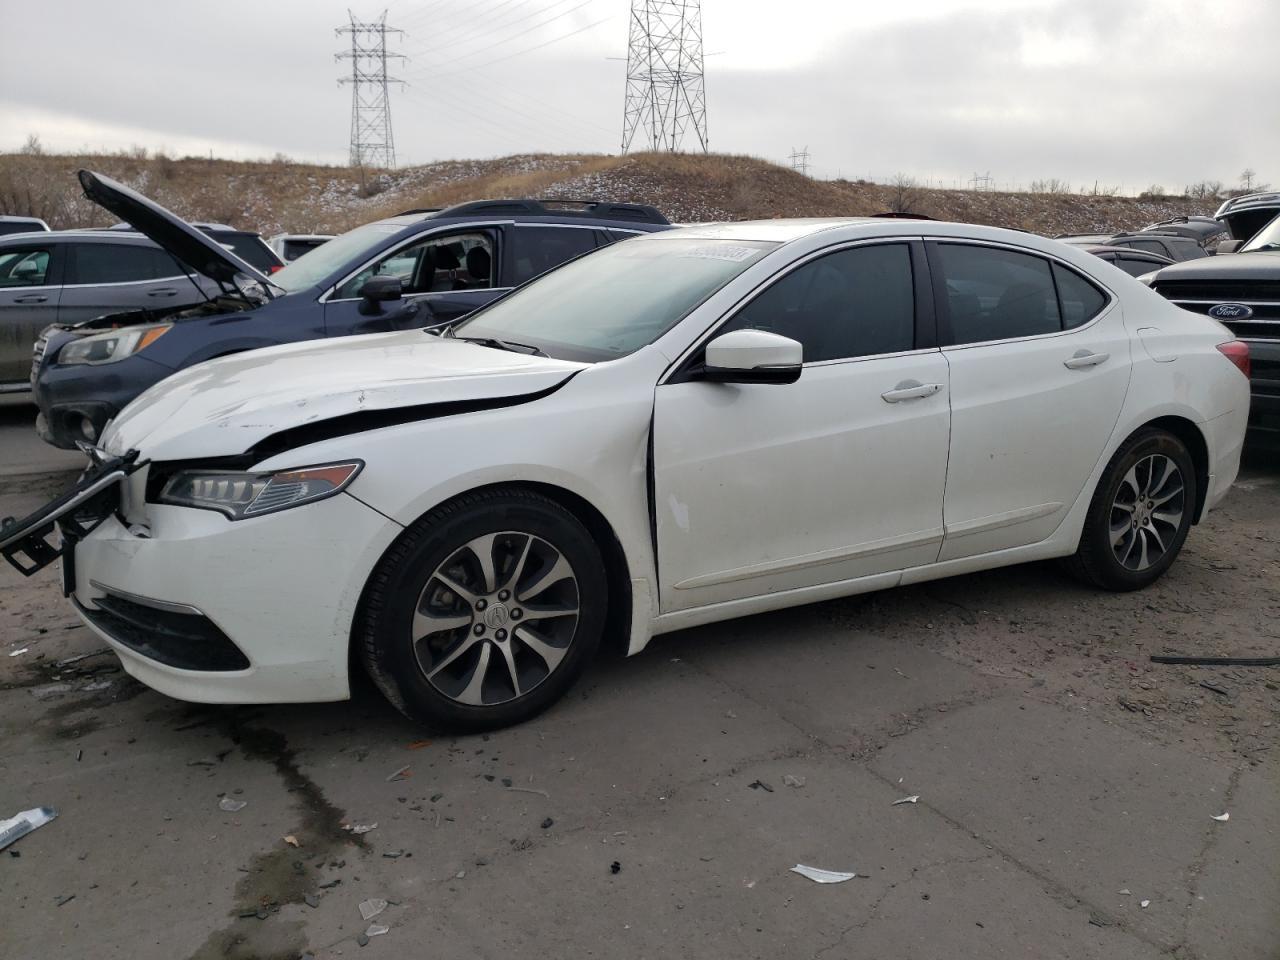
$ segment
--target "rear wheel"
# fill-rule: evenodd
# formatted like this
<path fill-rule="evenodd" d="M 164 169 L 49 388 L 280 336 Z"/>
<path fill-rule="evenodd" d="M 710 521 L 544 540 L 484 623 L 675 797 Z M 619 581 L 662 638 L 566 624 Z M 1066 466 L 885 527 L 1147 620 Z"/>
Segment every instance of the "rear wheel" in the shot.
<path fill-rule="evenodd" d="M 412 527 L 377 569 L 366 592 L 360 651 L 370 675 L 389 700 L 410 717 L 460 730 L 489 729 L 520 722 L 546 709 L 567 691 L 599 646 L 605 620 L 607 588 L 601 555 L 586 528 L 563 507 L 536 493 L 512 487 L 468 495 L 440 507 Z"/>
<path fill-rule="evenodd" d="M 1104 588 L 1122 591 L 1140 589 L 1155 581 L 1168 569 L 1180 551 L 1192 522 L 1197 497 L 1195 468 L 1187 447 L 1176 436 L 1158 429 L 1148 429 L 1134 436 L 1112 457 L 1095 492 L 1076 553 L 1068 562 L 1069 569 L 1083 580 Z"/>

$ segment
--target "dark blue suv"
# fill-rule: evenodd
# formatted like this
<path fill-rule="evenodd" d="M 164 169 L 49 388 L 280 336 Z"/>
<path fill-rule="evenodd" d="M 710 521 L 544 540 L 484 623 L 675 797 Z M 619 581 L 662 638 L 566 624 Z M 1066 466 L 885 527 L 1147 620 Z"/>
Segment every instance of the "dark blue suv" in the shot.
<path fill-rule="evenodd" d="M 151 309 L 108 315 L 74 325 L 55 325 L 44 330 L 36 346 L 32 378 L 41 436 L 56 446 L 73 448 L 77 441 L 95 442 L 107 422 L 140 393 L 176 371 L 218 356 L 290 342 L 447 324 L 567 260 L 638 233 L 670 229 L 668 220 L 652 206 L 591 201 L 483 200 L 439 210 L 416 210 L 353 229 L 267 277 L 224 247 L 155 203 L 107 177 L 83 170 L 78 175 L 87 196 L 139 230 L 216 286 L 198 305 L 173 310 Z"/>

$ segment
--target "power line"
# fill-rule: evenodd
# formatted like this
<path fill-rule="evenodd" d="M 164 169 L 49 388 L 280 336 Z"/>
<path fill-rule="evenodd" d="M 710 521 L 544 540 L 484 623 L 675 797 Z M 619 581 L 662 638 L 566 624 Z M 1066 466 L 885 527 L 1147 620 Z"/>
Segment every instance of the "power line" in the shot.
<path fill-rule="evenodd" d="M 789 158 L 792 163 L 792 168 L 802 175 L 807 177 L 810 164 L 809 159 L 810 155 L 806 145 L 802 150 L 798 151 L 793 148 Z"/>
<path fill-rule="evenodd" d="M 628 152 L 638 131 L 642 131 L 650 150 L 673 152 L 680 150 L 686 132 L 692 132 L 703 152 L 709 149 L 707 130 L 704 79 L 701 0 L 632 0 L 630 22 L 621 152 Z"/>
<path fill-rule="evenodd" d="M 350 141 L 350 162 L 351 166 L 395 168 L 395 155 L 388 88 L 388 84 L 404 82 L 388 75 L 387 59 L 405 59 L 401 54 L 388 54 L 386 47 L 387 36 L 404 33 L 399 29 L 387 27 L 385 10 L 377 21 L 361 22 L 349 10 L 350 23 L 336 29 L 336 35 L 350 34 L 351 50 L 335 54 L 336 60 L 351 60 L 351 76 L 339 79 L 339 83 L 352 85 L 352 107 Z"/>
<path fill-rule="evenodd" d="M 469 64 L 464 67 L 436 74 L 425 74 L 429 79 L 436 79 L 465 74 L 539 50 L 592 29 L 606 22 L 611 17 L 605 17 L 579 28 L 560 35 L 544 42 L 519 50 L 509 54 L 476 64 Z"/>
<path fill-rule="evenodd" d="M 973 175 L 968 182 L 972 190 L 976 191 L 981 190 L 990 190 L 993 180 L 989 172 L 984 175 L 980 175 L 975 171 Z"/>

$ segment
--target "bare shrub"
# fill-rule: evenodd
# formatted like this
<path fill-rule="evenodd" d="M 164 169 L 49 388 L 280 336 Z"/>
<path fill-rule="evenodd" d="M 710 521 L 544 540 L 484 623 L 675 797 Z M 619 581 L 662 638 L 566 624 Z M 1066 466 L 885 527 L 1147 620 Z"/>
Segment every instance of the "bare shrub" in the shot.
<path fill-rule="evenodd" d="M 889 212 L 898 215 L 920 213 L 919 206 L 923 200 L 923 194 L 916 180 L 902 173 L 897 173 L 890 184 L 891 190 L 888 198 Z"/>
<path fill-rule="evenodd" d="M 1056 194 L 1069 194 L 1071 190 L 1070 182 L 1056 178 L 1033 180 L 1029 186 L 1029 192 L 1033 193 Z"/>
<path fill-rule="evenodd" d="M 19 152 L 24 155 L 33 156 L 38 156 L 43 155 L 44 151 L 39 136 L 33 133 L 28 135 L 22 147 Z"/>
<path fill-rule="evenodd" d="M 1223 192 L 1224 186 L 1221 181 L 1211 180 L 1206 180 L 1190 184 L 1184 188 L 1183 195 L 1186 199 L 1207 200 L 1214 200 L 1219 199 Z"/>

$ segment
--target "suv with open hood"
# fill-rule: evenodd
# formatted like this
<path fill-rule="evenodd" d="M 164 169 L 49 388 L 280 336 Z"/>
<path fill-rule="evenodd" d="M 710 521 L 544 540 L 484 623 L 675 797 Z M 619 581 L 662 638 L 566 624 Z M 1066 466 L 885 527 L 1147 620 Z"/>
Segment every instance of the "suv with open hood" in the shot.
<path fill-rule="evenodd" d="M 79 172 L 85 195 L 137 229 L 210 282 L 214 291 L 195 307 L 138 309 L 47 328 L 36 345 L 32 379 L 41 436 L 58 447 L 73 448 L 78 441 L 96 441 L 106 423 L 144 390 L 180 370 L 213 358 L 298 341 L 448 324 L 562 262 L 637 233 L 668 229 L 670 224 L 653 206 L 585 201 L 488 200 L 433 211 L 414 211 L 354 229 L 268 276 L 207 235 L 146 198 L 107 177 L 88 171 Z"/>

